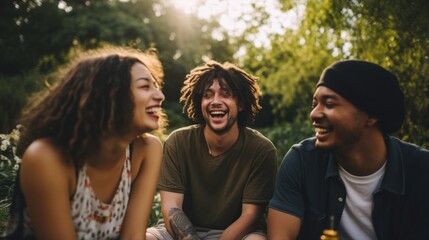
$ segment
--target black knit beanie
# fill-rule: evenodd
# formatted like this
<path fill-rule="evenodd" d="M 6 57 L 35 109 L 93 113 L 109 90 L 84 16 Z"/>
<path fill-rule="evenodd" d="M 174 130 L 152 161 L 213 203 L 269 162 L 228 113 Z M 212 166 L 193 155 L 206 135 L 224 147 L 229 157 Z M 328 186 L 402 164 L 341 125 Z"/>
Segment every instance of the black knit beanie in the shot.
<path fill-rule="evenodd" d="M 379 119 L 379 126 L 383 132 L 389 134 L 399 130 L 403 122 L 405 114 L 404 97 L 399 85 L 397 77 L 392 73 L 377 64 L 359 60 L 347 60 L 335 62 L 324 70 L 316 87 L 324 86 L 329 88 L 336 92 L 356 106 L 358 108 Z"/>

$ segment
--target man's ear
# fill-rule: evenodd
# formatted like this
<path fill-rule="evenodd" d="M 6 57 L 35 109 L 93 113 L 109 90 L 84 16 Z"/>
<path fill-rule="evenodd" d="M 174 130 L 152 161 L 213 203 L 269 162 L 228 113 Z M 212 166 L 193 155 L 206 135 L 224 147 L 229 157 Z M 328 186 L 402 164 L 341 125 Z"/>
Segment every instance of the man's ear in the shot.
<path fill-rule="evenodd" d="M 374 116 L 368 115 L 367 120 L 366 122 L 367 126 L 375 126 L 379 121 L 379 119 L 378 118 Z"/>

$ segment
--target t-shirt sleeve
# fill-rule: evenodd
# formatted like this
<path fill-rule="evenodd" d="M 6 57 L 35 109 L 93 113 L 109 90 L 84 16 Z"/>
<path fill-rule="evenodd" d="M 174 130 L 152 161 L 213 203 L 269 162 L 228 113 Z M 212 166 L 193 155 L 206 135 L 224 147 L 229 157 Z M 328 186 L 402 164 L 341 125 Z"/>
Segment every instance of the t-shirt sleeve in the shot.
<path fill-rule="evenodd" d="M 273 196 L 269 203 L 268 207 L 283 212 L 296 216 L 302 219 L 304 212 L 304 201 L 302 191 L 302 183 L 303 185 L 301 167 L 300 163 L 301 159 L 299 152 L 295 149 L 291 148 L 285 156 L 280 165 L 279 170 L 277 177 Z"/>
<path fill-rule="evenodd" d="M 185 184 L 181 174 L 182 170 L 180 164 L 181 160 L 177 151 L 177 138 L 175 135 L 171 135 L 164 143 L 163 150 L 163 159 L 160 172 L 158 187 L 161 190 L 169 191 L 173 192 L 182 193 L 185 191 Z"/>
<path fill-rule="evenodd" d="M 252 161 L 252 166 L 250 172 L 244 191 L 243 196 L 243 203 L 267 204 L 271 197 L 273 193 L 275 178 L 277 170 L 277 160 L 276 149 L 272 143 L 261 145 L 261 150 L 256 152 L 258 153 L 253 157 L 256 158 Z"/>

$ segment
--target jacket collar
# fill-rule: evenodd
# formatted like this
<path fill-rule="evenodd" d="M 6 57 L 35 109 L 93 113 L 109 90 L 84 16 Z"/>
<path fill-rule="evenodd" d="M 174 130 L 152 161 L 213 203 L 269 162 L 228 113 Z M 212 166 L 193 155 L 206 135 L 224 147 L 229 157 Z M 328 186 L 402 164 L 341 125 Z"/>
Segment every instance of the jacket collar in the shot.
<path fill-rule="evenodd" d="M 401 195 L 405 195 L 405 180 L 404 165 L 402 153 L 397 141 L 396 142 L 392 136 L 385 135 L 385 141 L 387 148 L 387 158 L 385 174 L 384 175 L 379 191 L 383 190 L 391 192 L 395 194 Z M 335 154 L 329 153 L 327 157 L 328 157 L 328 163 L 325 174 L 325 179 L 336 176 L 339 176 L 338 169 L 338 165 L 334 155 Z"/>
<path fill-rule="evenodd" d="M 404 165 L 404 161 L 401 149 L 398 145 L 398 141 L 394 141 L 394 138 L 386 135 L 385 137 L 385 141 L 387 148 L 388 153 L 387 156 L 386 170 L 381 185 L 380 190 L 384 190 L 400 195 L 405 195 L 405 180 Z"/>

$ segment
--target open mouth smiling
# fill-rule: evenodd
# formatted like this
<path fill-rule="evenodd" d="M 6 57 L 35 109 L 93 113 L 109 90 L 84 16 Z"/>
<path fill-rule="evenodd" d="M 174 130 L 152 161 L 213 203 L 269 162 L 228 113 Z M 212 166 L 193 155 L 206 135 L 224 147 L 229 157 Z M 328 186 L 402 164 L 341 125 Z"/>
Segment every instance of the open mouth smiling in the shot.
<path fill-rule="evenodd" d="M 155 114 L 161 111 L 161 107 L 150 107 L 146 109 L 146 113 L 151 114 Z"/>
<path fill-rule="evenodd" d="M 210 111 L 210 116 L 213 118 L 221 118 L 226 115 L 226 112 L 221 110 L 216 110 L 214 111 Z"/>
<path fill-rule="evenodd" d="M 324 128 L 316 127 L 315 129 L 315 133 L 320 134 L 328 133 L 330 130 L 328 128 Z"/>

